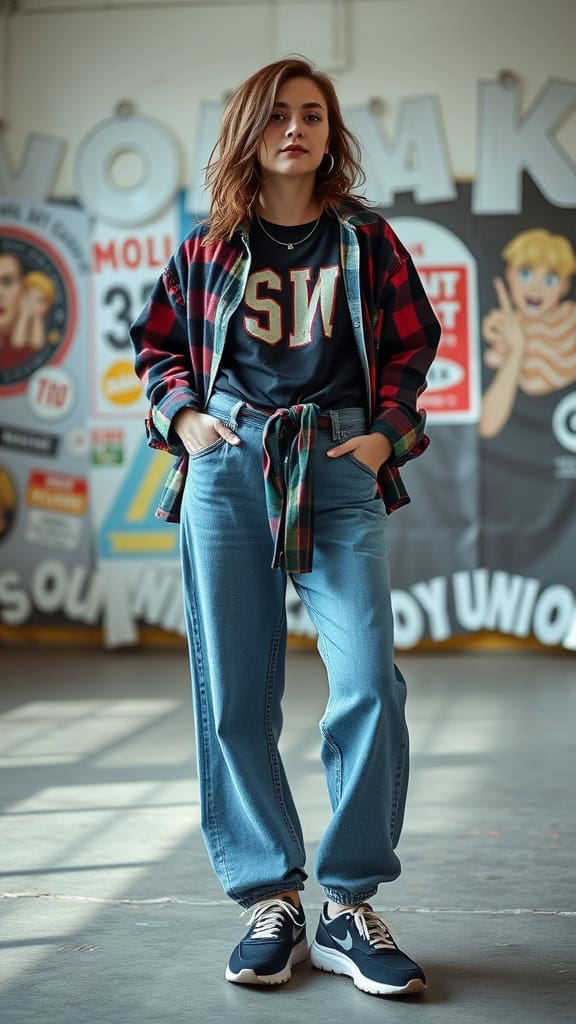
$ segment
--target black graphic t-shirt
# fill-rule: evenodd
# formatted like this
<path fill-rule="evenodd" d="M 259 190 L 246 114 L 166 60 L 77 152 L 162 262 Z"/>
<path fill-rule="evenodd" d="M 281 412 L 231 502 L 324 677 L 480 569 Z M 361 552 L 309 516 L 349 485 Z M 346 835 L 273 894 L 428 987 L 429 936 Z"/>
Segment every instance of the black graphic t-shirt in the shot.
<path fill-rule="evenodd" d="M 338 219 L 325 212 L 313 232 L 315 221 L 295 226 L 285 226 L 262 220 L 264 227 L 275 238 L 286 242 L 309 238 L 290 249 L 271 240 L 255 219 L 249 236 L 252 258 L 250 273 L 241 303 L 230 319 L 224 352 L 214 387 L 257 406 L 280 408 L 303 402 L 315 402 L 324 410 L 365 405 L 362 368 L 355 341 L 342 278 Z"/>

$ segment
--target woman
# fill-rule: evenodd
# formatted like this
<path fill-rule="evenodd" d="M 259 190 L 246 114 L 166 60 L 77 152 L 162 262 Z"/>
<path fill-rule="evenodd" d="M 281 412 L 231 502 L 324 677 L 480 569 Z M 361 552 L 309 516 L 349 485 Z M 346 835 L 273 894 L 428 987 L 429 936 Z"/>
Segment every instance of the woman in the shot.
<path fill-rule="evenodd" d="M 422 970 L 397 948 L 384 923 L 367 902 L 381 883 L 397 878 L 401 867 L 394 851 L 401 829 L 408 774 L 408 740 L 404 715 L 405 682 L 393 662 L 393 630 L 386 556 L 386 513 L 408 501 L 398 467 L 427 448 L 423 415 L 415 407 L 439 339 L 439 327 L 408 254 L 387 223 L 352 194 L 353 183 L 363 179 L 357 143 L 345 127 L 331 80 L 302 59 L 285 59 L 262 68 L 239 87 L 228 102 L 206 177 L 212 201 L 208 221 L 196 226 L 171 259 L 132 331 L 138 373 L 150 398 L 149 443 L 178 455 L 157 514 L 180 523 L 186 621 L 192 669 L 203 833 L 213 866 L 228 895 L 252 913 L 247 934 L 231 954 L 225 977 L 232 982 L 270 984 L 288 981 L 292 966 L 308 957 L 301 893 L 306 876 L 303 835 L 278 751 L 286 640 L 285 589 L 288 574 L 316 626 L 319 650 L 329 673 L 330 699 L 321 723 L 321 748 L 334 816 L 319 846 L 315 870 L 327 897 L 310 954 L 315 967 L 351 976 L 358 987 L 375 994 L 412 993 L 426 987 Z"/>

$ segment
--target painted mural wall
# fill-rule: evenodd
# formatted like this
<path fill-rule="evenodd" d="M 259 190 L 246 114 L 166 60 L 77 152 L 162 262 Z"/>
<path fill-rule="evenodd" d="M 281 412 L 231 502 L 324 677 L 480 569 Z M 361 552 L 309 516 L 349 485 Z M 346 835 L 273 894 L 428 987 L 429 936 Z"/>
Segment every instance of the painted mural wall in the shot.
<path fill-rule="evenodd" d="M 441 98 L 433 92 L 399 97 L 393 136 L 387 135 L 372 101 L 343 105 L 346 121 L 361 141 L 368 178 L 364 192 L 391 223 L 413 255 L 443 328 L 441 347 L 422 404 L 427 411 L 431 447 L 425 456 L 402 470 L 413 504 L 390 517 L 391 565 L 397 644 L 400 648 L 485 629 L 576 649 L 576 181 L 574 162 L 560 140 L 561 128 L 576 112 L 576 81 L 549 76 L 526 107 L 518 81 L 511 76 L 477 81 L 473 117 L 477 126 L 477 151 L 470 181 L 455 176 Z M 147 404 L 133 373 L 128 328 L 173 250 L 208 207 L 200 172 L 215 139 L 222 103 L 200 98 L 186 182 L 182 185 L 183 143 L 164 120 L 129 108 L 89 126 L 76 146 L 55 135 L 30 132 L 17 167 L 4 137 L 0 144 L 0 623 L 7 626 L 75 624 L 100 625 L 110 646 L 137 642 L 143 624 L 183 634 L 177 529 L 154 518 L 171 459 L 146 447 L 143 425 Z M 142 173 L 133 185 L 119 184 L 113 166 L 128 154 L 141 163 Z M 288 603 L 291 632 L 313 634 L 303 609 L 292 591 Z M 65 199 L 58 194 L 58 169 L 71 159 L 76 194 Z"/>

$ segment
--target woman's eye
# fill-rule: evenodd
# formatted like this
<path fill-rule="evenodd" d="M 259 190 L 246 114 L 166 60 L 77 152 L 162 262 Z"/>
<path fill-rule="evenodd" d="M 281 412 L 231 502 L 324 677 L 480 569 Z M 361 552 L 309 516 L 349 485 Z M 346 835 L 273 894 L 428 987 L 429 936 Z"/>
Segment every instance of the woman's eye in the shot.
<path fill-rule="evenodd" d="M 545 280 L 545 285 L 548 287 L 555 287 L 559 282 L 559 277 L 557 273 L 551 272 L 546 275 Z"/>
<path fill-rule="evenodd" d="M 529 283 L 532 278 L 532 272 L 531 268 L 525 267 L 521 267 L 518 271 L 518 276 L 519 280 L 523 283 Z"/>
<path fill-rule="evenodd" d="M 284 114 L 280 112 L 276 112 L 271 115 L 271 120 L 275 120 L 280 118 L 284 118 Z M 315 121 L 319 121 L 321 120 L 319 116 L 315 114 L 306 114 L 306 119 L 312 118 L 314 122 Z"/>

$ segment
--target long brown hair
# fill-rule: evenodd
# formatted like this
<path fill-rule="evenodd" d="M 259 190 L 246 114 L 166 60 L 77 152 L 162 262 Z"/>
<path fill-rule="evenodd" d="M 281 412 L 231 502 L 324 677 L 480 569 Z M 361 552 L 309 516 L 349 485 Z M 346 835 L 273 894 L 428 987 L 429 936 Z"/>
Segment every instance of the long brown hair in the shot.
<path fill-rule="evenodd" d="M 229 239 L 242 222 L 249 224 L 252 219 L 252 208 L 262 185 L 257 154 L 259 142 L 271 116 L 278 89 L 289 78 L 302 77 L 312 80 L 320 89 L 327 105 L 331 154 L 335 162 L 330 173 L 323 172 L 321 164 L 317 172 L 315 194 L 323 210 L 336 208 L 342 200 L 351 199 L 366 204 L 365 198 L 353 194 L 352 189 L 365 183 L 366 178 L 360 163 L 361 148 L 357 139 L 345 126 L 332 79 L 326 74 L 316 70 L 308 58 L 286 58 L 263 67 L 240 85 L 227 101 L 222 118 L 219 135 L 206 166 L 206 187 L 211 193 L 210 214 L 206 221 L 210 226 L 202 244 L 222 239 Z"/>

